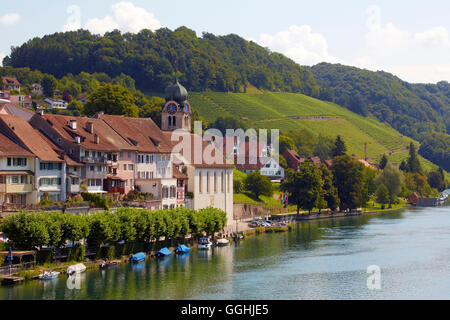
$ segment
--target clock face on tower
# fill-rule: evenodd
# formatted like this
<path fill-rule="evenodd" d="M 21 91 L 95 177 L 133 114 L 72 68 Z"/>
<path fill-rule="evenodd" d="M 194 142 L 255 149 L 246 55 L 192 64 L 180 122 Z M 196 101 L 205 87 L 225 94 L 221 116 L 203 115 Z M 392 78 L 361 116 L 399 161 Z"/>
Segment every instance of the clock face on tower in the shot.
<path fill-rule="evenodd" d="M 184 111 L 185 113 L 189 113 L 189 106 L 187 105 L 184 106 Z"/>
<path fill-rule="evenodd" d="M 177 108 L 175 104 L 170 104 L 167 109 L 170 114 L 175 114 L 177 110 Z"/>

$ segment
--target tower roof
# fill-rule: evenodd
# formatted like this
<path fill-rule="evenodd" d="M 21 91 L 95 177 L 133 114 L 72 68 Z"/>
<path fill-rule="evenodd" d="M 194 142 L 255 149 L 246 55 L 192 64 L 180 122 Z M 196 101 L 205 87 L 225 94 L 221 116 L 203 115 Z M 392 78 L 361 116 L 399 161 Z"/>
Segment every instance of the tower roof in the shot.
<path fill-rule="evenodd" d="M 188 97 L 188 93 L 186 89 L 176 80 L 176 82 L 165 89 L 165 97 L 166 101 L 174 100 L 175 101 L 180 103 L 186 101 Z"/>

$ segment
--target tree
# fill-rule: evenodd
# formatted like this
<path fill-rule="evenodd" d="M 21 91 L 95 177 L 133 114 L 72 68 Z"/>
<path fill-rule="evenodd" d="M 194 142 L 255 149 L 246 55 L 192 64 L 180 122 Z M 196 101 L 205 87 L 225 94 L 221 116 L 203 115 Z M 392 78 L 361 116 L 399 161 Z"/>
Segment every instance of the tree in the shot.
<path fill-rule="evenodd" d="M 335 157 L 341 156 L 345 155 L 346 151 L 346 147 L 344 141 L 342 140 L 340 135 L 338 135 L 335 141 L 333 150 L 332 151 L 332 156 Z"/>
<path fill-rule="evenodd" d="M 393 202 L 394 204 L 396 197 L 400 194 L 403 183 L 403 176 L 399 169 L 392 164 L 388 164 L 384 170 L 381 173 L 377 179 L 378 185 L 384 184 L 388 190 L 389 194 L 389 202 L 390 208 Z"/>
<path fill-rule="evenodd" d="M 382 182 L 378 187 L 376 191 L 376 198 L 377 202 L 383 205 L 383 209 L 385 204 L 390 203 L 390 198 L 388 189 Z"/>
<path fill-rule="evenodd" d="M 422 170 L 420 162 L 417 155 L 415 147 L 413 143 L 411 143 L 409 149 L 409 154 L 406 165 L 407 172 L 416 173 L 422 173 Z"/>
<path fill-rule="evenodd" d="M 69 103 L 67 109 L 73 113 L 73 115 L 78 116 L 80 116 L 84 114 L 84 106 L 80 101 L 74 100 L 73 101 Z"/>
<path fill-rule="evenodd" d="M 313 154 L 324 160 L 333 158 L 332 157 L 332 153 L 334 145 L 334 141 L 330 138 L 321 134 L 320 133 L 317 139 L 317 142 L 313 150 Z"/>
<path fill-rule="evenodd" d="M 442 191 L 445 190 L 446 186 L 445 177 L 443 169 L 440 166 L 437 170 L 429 172 L 428 175 L 428 182 L 430 186 L 431 187 L 437 189 L 438 191 Z"/>
<path fill-rule="evenodd" d="M 135 104 L 135 98 L 127 89 L 119 85 L 105 84 L 97 89 L 90 95 L 88 96 L 88 100 L 85 106 L 85 113 L 91 116 L 98 112 L 102 111 L 107 114 L 118 115 L 124 115 L 128 117 L 138 117 L 139 113 L 139 109 Z"/>
<path fill-rule="evenodd" d="M 337 189 L 336 188 L 333 184 L 333 176 L 331 171 L 323 164 L 322 164 L 320 168 L 321 172 L 321 175 L 323 183 L 321 194 L 322 194 L 327 206 L 330 210 L 335 211 L 339 206 L 340 201 L 338 195 Z"/>
<path fill-rule="evenodd" d="M 53 97 L 57 86 L 57 82 L 56 78 L 52 75 L 45 75 L 42 80 L 41 84 L 43 89 L 43 92 L 44 96 L 49 97 Z"/>
<path fill-rule="evenodd" d="M 280 154 L 282 154 L 287 150 L 293 150 L 297 151 L 294 141 L 292 138 L 282 135 L 280 135 L 279 138 L 279 150 Z"/>
<path fill-rule="evenodd" d="M 34 248 L 46 245 L 49 241 L 49 235 L 46 224 L 39 214 L 35 213 L 19 212 L 19 213 L 8 215 L 4 220 L 0 226 L 2 232 L 5 233 L 16 248 L 28 250 Z"/>
<path fill-rule="evenodd" d="M 245 189 L 253 194 L 257 200 L 261 195 L 269 196 L 269 197 L 273 195 L 273 187 L 271 182 L 269 178 L 261 174 L 258 170 L 247 175 L 244 181 Z"/>
<path fill-rule="evenodd" d="M 341 203 L 340 209 L 355 209 L 361 206 L 363 201 L 362 197 L 363 187 L 363 175 L 364 165 L 347 155 L 342 156 L 338 156 L 333 159 L 333 164 L 331 168 L 333 175 L 333 182 L 338 191 L 338 195 Z"/>
<path fill-rule="evenodd" d="M 385 168 L 388 163 L 388 159 L 386 155 L 383 155 L 381 159 L 379 164 L 379 168 L 382 170 L 385 169 Z"/>
<path fill-rule="evenodd" d="M 427 181 L 426 177 L 418 173 L 406 173 L 405 176 L 405 184 L 407 188 L 413 192 L 417 192 L 420 196 L 425 196 L 423 197 L 430 195 L 432 192 L 431 188 Z"/>
<path fill-rule="evenodd" d="M 310 213 L 317 204 L 320 199 L 320 194 L 322 191 L 323 184 L 321 176 L 322 174 L 320 170 L 315 165 L 315 164 L 309 161 L 305 161 L 299 166 L 299 170 L 295 172 L 289 169 L 285 179 L 281 184 L 280 189 L 283 191 L 287 191 L 289 195 L 289 201 L 297 205 L 297 213 L 298 215 L 301 208 L 308 211 Z M 319 206 L 323 206 L 321 202 Z"/>

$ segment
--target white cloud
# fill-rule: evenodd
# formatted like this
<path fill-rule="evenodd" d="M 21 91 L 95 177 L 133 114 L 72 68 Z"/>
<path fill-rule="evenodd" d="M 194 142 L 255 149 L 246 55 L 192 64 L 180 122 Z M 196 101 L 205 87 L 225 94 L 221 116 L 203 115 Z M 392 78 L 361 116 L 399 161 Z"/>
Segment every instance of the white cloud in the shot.
<path fill-rule="evenodd" d="M 6 56 L 6 54 L 2 53 L 1 51 L 0 54 L 0 66 L 4 65 L 3 64 L 3 60 Z"/>
<path fill-rule="evenodd" d="M 75 31 L 79 29 L 81 29 L 81 11 L 80 7 L 75 5 L 72 5 L 68 7 L 66 11 L 69 15 L 65 24 L 62 29 L 63 32 L 70 31 Z"/>
<path fill-rule="evenodd" d="M 364 38 L 364 42 L 358 53 L 359 57 L 355 58 L 350 64 L 363 68 L 375 71 L 382 70 L 393 73 L 402 79 L 411 82 L 436 82 L 442 80 L 450 80 L 450 63 L 448 59 L 450 55 L 450 40 L 448 30 L 442 26 L 431 27 L 424 30 L 415 32 L 397 27 L 394 23 L 390 22 L 383 24 L 381 22 L 381 11 L 379 7 L 375 6 L 370 6 L 366 12 L 368 15 L 366 23 L 367 27 L 367 31 Z"/>
<path fill-rule="evenodd" d="M 103 18 L 97 18 L 89 19 L 86 23 L 84 27 L 94 33 L 102 34 L 108 31 L 118 29 L 124 32 L 131 32 L 136 33 L 144 29 L 156 30 L 160 28 L 161 26 L 160 22 L 156 19 L 153 13 L 147 11 L 146 9 L 137 7 L 131 2 L 120 2 L 112 5 L 112 16 L 107 16 Z"/>
<path fill-rule="evenodd" d="M 13 25 L 17 23 L 20 19 L 20 15 L 17 13 L 9 13 L 2 15 L 0 18 L 0 24 L 5 25 Z"/>
<path fill-rule="evenodd" d="M 294 25 L 285 30 L 281 31 L 275 34 L 261 34 L 258 40 L 253 40 L 257 43 L 274 51 L 282 53 L 302 65 L 311 65 L 322 62 L 339 62 L 338 58 L 331 56 L 328 52 L 328 45 L 324 36 L 318 33 L 313 33 L 311 27 L 307 25 L 298 26 Z"/>

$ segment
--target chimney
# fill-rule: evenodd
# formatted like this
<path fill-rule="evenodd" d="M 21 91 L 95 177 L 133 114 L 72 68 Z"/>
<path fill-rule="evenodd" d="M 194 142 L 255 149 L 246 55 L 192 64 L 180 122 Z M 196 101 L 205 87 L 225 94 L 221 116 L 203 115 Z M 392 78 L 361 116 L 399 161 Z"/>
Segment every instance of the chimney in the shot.
<path fill-rule="evenodd" d="M 44 114 L 44 109 L 38 109 L 37 112 L 40 116 L 43 116 Z"/>
<path fill-rule="evenodd" d="M 70 119 L 69 126 L 71 129 L 76 130 L 77 128 L 77 124 L 76 120 L 72 119 Z"/>
<path fill-rule="evenodd" d="M 77 136 L 75 138 L 75 142 L 76 144 L 80 144 L 81 142 L 81 137 Z"/>
<path fill-rule="evenodd" d="M 89 133 L 93 134 L 94 132 L 94 127 L 92 122 L 87 122 L 86 125 L 86 129 Z"/>
<path fill-rule="evenodd" d="M 96 133 L 94 136 L 94 142 L 95 144 L 99 144 L 99 137 Z"/>

